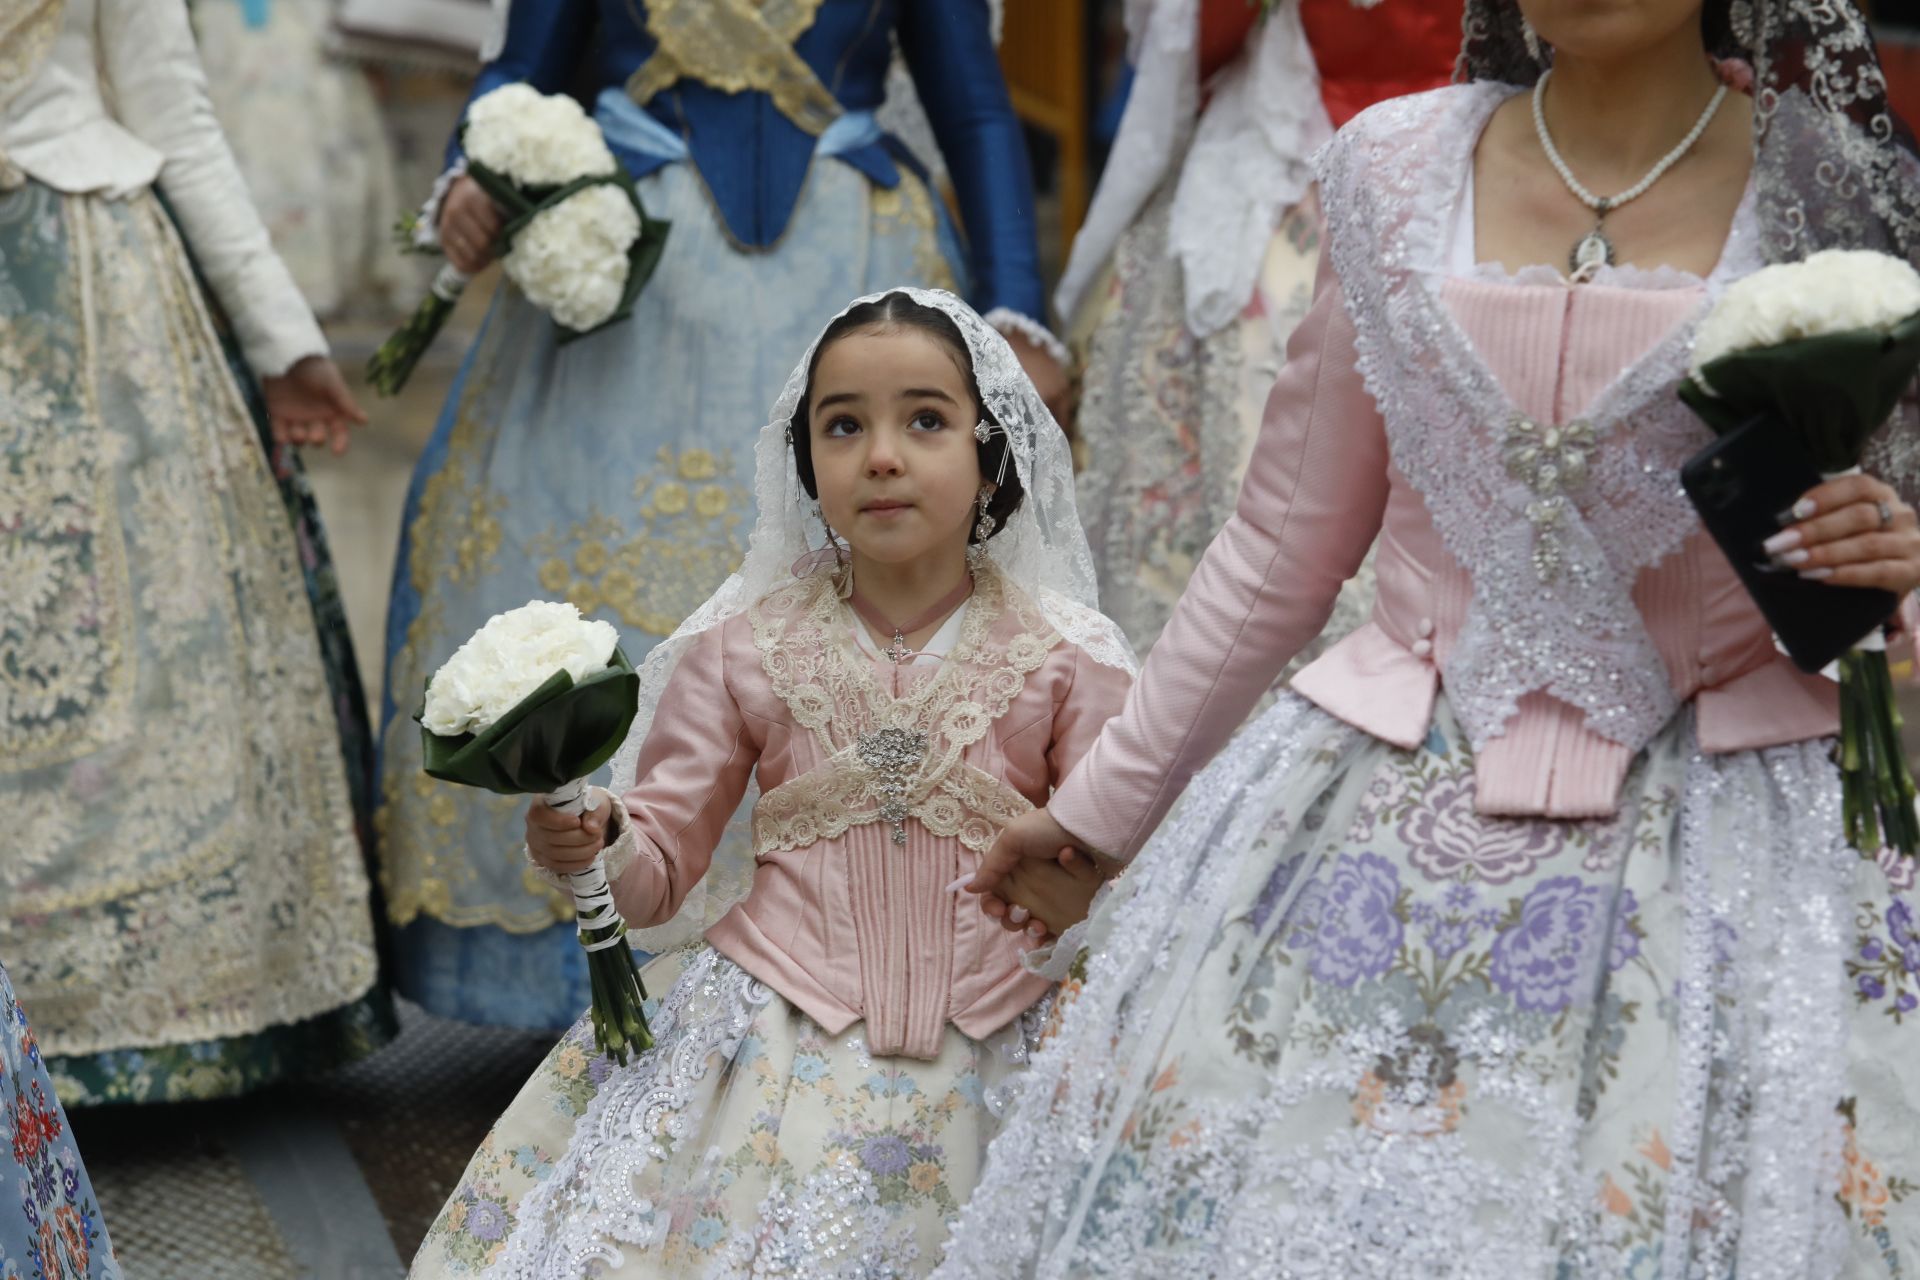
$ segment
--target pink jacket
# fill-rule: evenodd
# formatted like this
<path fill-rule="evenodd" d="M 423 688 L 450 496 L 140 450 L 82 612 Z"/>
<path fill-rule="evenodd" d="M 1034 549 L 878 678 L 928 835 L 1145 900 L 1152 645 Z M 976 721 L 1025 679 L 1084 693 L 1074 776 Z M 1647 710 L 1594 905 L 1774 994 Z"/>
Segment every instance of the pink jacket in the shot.
<path fill-rule="evenodd" d="M 1474 582 L 1443 545 L 1422 495 L 1393 464 L 1381 413 L 1363 380 L 1346 297 L 1329 255 L 1322 265 L 1312 309 L 1289 342 L 1287 361 L 1271 396 L 1235 513 L 1206 554 L 1127 703 L 1048 807 L 1060 823 L 1091 847 L 1124 859 L 1136 851 L 1196 771 L 1221 747 L 1291 656 L 1322 628 L 1339 588 L 1377 537 L 1378 600 L 1372 621 L 1294 677 L 1292 688 L 1330 713 L 1390 743 L 1411 748 L 1426 736 L 1443 665 L 1463 625 Z M 1676 696 L 1694 701 L 1701 748 L 1719 753 L 1816 738 L 1838 728 L 1832 682 L 1802 674 L 1775 649 L 1767 627 L 1717 547 L 1698 529 L 1679 550 L 1639 574 L 1632 593 Z M 1565 423 L 1644 352 L 1699 310 L 1700 287 L 1565 286 L 1461 275 L 1440 283 L 1441 300 L 1517 409 L 1544 423 Z M 1477 758 L 1477 804 L 1482 813 L 1576 818 L 1610 816 L 1634 750 L 1591 731 L 1579 711 L 1533 692 Z"/>
<path fill-rule="evenodd" d="M 614 879 L 614 897 L 628 923 L 640 929 L 669 921 L 703 874 L 752 777 L 763 795 L 756 807 L 757 860 L 750 893 L 706 932 L 706 941 L 836 1035 L 861 1018 L 871 1053 L 935 1057 L 949 1022 L 978 1039 L 1009 1023 L 1051 985 L 1021 968 L 1019 943 L 981 912 L 974 897 L 947 891 L 998 831 L 972 815 L 955 815 L 960 834 L 936 836 L 919 815 L 905 820 L 905 845 L 895 844 L 887 821 L 859 821 L 834 834 L 850 807 L 836 799 L 780 805 L 775 789 L 825 771 L 836 754 L 780 694 L 806 660 L 805 637 L 756 641 L 754 614 L 746 612 L 699 636 L 682 658 L 659 705 L 618 820 L 637 857 Z M 978 714 L 987 682 L 1006 695 L 1006 706 L 958 756 L 961 766 L 1005 783 L 1009 809 L 1043 804 L 1125 699 L 1129 674 L 1100 664 L 1063 639 L 1033 651 L 1039 665 L 1021 673 L 1020 649 L 1007 641 L 1034 638 L 1033 619 L 1006 609 L 992 626 L 977 686 L 929 714 L 946 723 L 963 704 Z M 898 692 L 910 694 L 971 653 L 966 635 L 989 592 L 978 588 L 959 644 L 939 668 L 904 667 Z M 894 681 L 894 668 L 859 653 L 840 629 L 841 653 L 819 653 L 826 690 L 836 662 L 865 664 L 882 685 Z M 836 698 L 826 732 L 837 737 L 863 712 Z M 937 793 L 927 819 L 945 827 Z M 780 662 L 769 664 L 767 647 L 778 648 Z"/>

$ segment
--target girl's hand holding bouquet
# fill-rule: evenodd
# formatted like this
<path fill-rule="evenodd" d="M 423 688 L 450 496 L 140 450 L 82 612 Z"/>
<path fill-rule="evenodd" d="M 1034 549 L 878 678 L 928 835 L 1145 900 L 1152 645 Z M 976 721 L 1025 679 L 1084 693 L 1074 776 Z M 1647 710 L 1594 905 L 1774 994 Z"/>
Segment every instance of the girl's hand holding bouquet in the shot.
<path fill-rule="evenodd" d="M 529 809 L 526 822 L 528 852 L 536 864 L 557 875 L 566 875 L 587 869 L 604 851 L 610 811 L 609 804 L 599 803 L 576 815 L 535 800 Z"/>
<path fill-rule="evenodd" d="M 573 604 L 535 602 L 492 618 L 430 678 L 420 713 L 425 771 L 436 778 L 506 794 L 536 794 L 539 821 L 529 818 L 529 850 L 541 867 L 566 876 L 575 900 L 581 945 L 587 951 L 596 1046 L 625 1063 L 628 1053 L 652 1046 L 643 1011 L 644 994 L 599 852 L 612 807 L 583 780 L 608 760 L 624 739 L 637 711 L 639 682 L 610 624 L 583 619 Z"/>

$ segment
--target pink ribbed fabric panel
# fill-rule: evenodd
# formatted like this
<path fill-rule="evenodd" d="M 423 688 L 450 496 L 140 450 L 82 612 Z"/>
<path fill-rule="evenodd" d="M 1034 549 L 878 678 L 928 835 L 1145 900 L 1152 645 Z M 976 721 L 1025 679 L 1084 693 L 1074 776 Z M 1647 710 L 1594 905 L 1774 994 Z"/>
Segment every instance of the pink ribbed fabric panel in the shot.
<path fill-rule="evenodd" d="M 1457 279 L 1443 286 L 1445 303 L 1517 410 L 1540 421 L 1566 423 L 1589 413 L 1618 377 L 1693 314 L 1701 296 L 1698 288 L 1638 289 L 1528 285 Z M 1488 814 L 1539 814 L 1570 819 L 1611 814 L 1633 752 L 1588 730 L 1579 712 L 1537 692 L 1526 697 L 1503 735 L 1486 745 L 1477 762 L 1478 809 Z M 1683 553 L 1641 575 L 1634 595 L 1678 692 L 1689 697 L 1700 683 L 1699 575 L 1691 557 Z"/>
<path fill-rule="evenodd" d="M 856 941 L 869 1049 L 871 1053 L 931 1059 L 937 1055 L 948 1017 L 954 954 L 954 898 L 945 888 L 960 872 L 954 842 L 933 840 L 916 821 L 908 822 L 908 844 L 894 845 L 889 825 L 878 823 L 851 828 L 840 840 Z"/>

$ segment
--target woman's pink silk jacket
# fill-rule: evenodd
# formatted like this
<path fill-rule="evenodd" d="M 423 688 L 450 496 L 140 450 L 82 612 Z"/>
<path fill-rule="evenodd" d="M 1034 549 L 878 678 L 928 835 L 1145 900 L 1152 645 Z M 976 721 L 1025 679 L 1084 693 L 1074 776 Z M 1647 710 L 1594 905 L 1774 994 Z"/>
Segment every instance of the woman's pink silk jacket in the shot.
<path fill-rule="evenodd" d="M 948 889 L 976 860 L 957 838 L 939 837 L 909 818 L 906 846 L 895 845 L 885 822 L 866 823 L 800 847 L 761 854 L 749 894 L 707 931 L 706 942 L 801 1009 L 834 1036 L 862 1018 L 869 1051 L 930 1059 L 938 1054 L 948 1022 L 978 1039 L 1010 1023 L 1052 985 L 1021 968 L 1018 940 L 981 912 L 976 897 Z M 671 919 L 702 874 L 753 777 L 763 793 L 819 767 L 826 756 L 815 734 L 801 727 L 769 681 L 748 615 L 742 613 L 701 635 L 682 656 L 659 706 L 616 821 L 636 837 L 636 856 L 613 883 L 616 904 L 633 927 L 651 927 Z M 1028 675 L 1009 707 L 961 757 L 1041 806 L 1124 701 L 1131 677 L 1061 640 Z M 908 667 L 902 680 L 929 680 L 937 668 Z M 884 681 L 893 679 L 891 664 L 874 664 Z"/>
<path fill-rule="evenodd" d="M 1377 536 L 1378 601 L 1371 621 L 1294 677 L 1292 688 L 1325 710 L 1391 744 L 1411 748 L 1426 737 L 1443 662 L 1463 624 L 1473 583 L 1442 544 L 1422 497 L 1391 463 L 1383 419 L 1357 368 L 1355 332 L 1336 272 L 1324 258 L 1312 308 L 1292 336 L 1233 516 L 1204 557 L 1124 708 L 1048 806 L 1056 819 L 1086 845 L 1116 858 L 1131 858 L 1194 774 L 1222 746 L 1291 656 L 1322 628 L 1341 586 Z M 1639 575 L 1633 595 L 1679 697 L 1694 700 L 1700 747 L 1715 754 L 1810 739 L 1837 731 L 1837 699 L 1832 682 L 1802 674 L 1775 649 L 1767 627 L 1716 545 L 1698 530 L 1681 549 Z M 1441 284 L 1443 302 L 1519 410 L 1543 422 L 1566 422 L 1629 364 L 1699 309 L 1700 287 L 1567 286 L 1457 275 Z M 1477 759 L 1477 805 L 1484 814 L 1577 818 L 1610 816 L 1633 751 L 1588 729 L 1580 712 L 1536 692 Z"/>

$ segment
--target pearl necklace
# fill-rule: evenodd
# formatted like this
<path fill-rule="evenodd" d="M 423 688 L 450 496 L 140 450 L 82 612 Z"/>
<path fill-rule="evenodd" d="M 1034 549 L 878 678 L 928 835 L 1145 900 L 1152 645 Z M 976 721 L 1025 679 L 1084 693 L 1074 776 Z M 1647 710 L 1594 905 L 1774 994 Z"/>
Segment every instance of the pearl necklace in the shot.
<path fill-rule="evenodd" d="M 1728 91 L 1724 83 L 1718 86 L 1709 103 L 1686 136 L 1636 184 L 1611 198 L 1598 197 L 1576 179 L 1551 139 L 1543 114 L 1543 94 L 1551 72 L 1549 68 L 1538 77 L 1532 95 L 1532 114 L 1536 132 L 1549 161 L 1572 194 L 1596 214 L 1595 228 L 1575 244 L 1568 259 L 1572 279 L 1577 282 L 1589 281 L 1600 268 L 1616 261 L 1614 246 L 1604 232 L 1603 223 L 1607 214 L 1643 194 L 1696 144 L 1715 115 Z"/>

